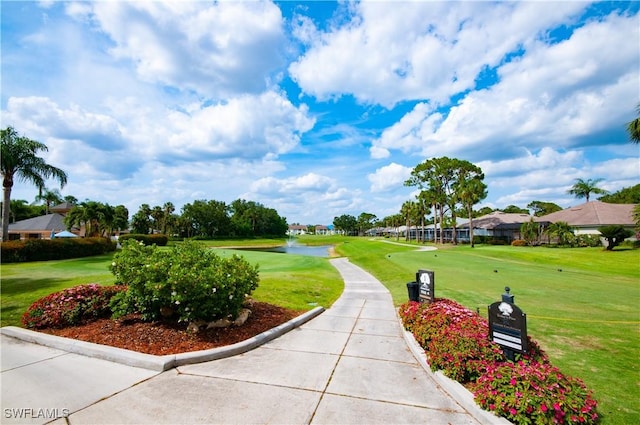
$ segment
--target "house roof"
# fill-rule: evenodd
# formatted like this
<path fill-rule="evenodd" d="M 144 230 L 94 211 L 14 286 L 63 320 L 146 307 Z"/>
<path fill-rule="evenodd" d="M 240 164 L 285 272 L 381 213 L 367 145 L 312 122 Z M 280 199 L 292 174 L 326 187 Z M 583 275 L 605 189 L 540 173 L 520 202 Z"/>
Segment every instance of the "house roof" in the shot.
<path fill-rule="evenodd" d="M 22 220 L 9 224 L 9 232 L 32 231 L 55 230 L 61 231 L 67 228 L 63 221 L 64 217 L 58 213 L 54 213 L 23 220 Z"/>
<path fill-rule="evenodd" d="M 75 206 L 73 203 L 68 202 L 64 202 L 59 204 L 58 204 L 50 208 L 50 211 L 54 212 L 58 212 L 65 213 L 69 211 Z"/>
<path fill-rule="evenodd" d="M 589 226 L 620 225 L 631 226 L 635 224 L 632 211 L 636 204 L 612 204 L 595 200 L 573 207 L 572 207 L 536 218 L 535 221 L 540 222 L 549 222 L 553 223 L 561 221 L 568 223 L 571 226 L 580 226 L 585 227 Z"/>
<path fill-rule="evenodd" d="M 511 227 L 506 225 L 518 225 L 530 221 L 532 217 L 528 214 L 510 213 L 506 213 L 499 211 L 493 211 L 495 212 L 473 219 L 473 228 L 494 229 L 500 226 L 500 228 Z M 468 227 L 468 223 L 461 225 L 461 227 Z"/>

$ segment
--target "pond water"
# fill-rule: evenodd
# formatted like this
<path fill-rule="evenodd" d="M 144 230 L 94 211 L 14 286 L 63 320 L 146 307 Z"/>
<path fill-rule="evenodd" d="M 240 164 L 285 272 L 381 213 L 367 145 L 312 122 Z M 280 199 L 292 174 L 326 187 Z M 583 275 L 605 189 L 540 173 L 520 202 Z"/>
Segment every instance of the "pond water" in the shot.
<path fill-rule="evenodd" d="M 309 246 L 294 244 L 287 244 L 287 245 L 278 247 L 266 248 L 241 248 L 245 250 L 265 252 L 269 252 L 301 255 L 321 257 L 328 258 L 330 245 L 318 246 Z"/>

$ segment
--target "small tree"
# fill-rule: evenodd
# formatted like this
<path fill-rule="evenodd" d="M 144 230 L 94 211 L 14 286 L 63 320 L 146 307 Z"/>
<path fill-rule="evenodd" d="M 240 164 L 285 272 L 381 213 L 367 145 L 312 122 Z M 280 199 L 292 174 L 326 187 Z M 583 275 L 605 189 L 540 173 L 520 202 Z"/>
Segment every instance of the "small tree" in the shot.
<path fill-rule="evenodd" d="M 520 230 L 521 236 L 524 241 L 529 245 L 533 245 L 537 243 L 539 238 L 540 229 L 540 225 L 531 218 L 529 222 L 526 222 L 521 225 Z"/>
<path fill-rule="evenodd" d="M 550 224 L 546 232 L 550 237 L 556 237 L 558 245 L 572 245 L 575 238 L 572 229 L 568 223 L 562 221 L 558 221 L 558 222 Z"/>
<path fill-rule="evenodd" d="M 621 225 L 611 225 L 607 226 L 603 226 L 598 228 L 598 230 L 606 240 L 607 242 L 606 250 L 613 250 L 614 247 L 619 245 L 623 241 L 627 238 L 632 236 L 633 232 L 625 228 Z"/>

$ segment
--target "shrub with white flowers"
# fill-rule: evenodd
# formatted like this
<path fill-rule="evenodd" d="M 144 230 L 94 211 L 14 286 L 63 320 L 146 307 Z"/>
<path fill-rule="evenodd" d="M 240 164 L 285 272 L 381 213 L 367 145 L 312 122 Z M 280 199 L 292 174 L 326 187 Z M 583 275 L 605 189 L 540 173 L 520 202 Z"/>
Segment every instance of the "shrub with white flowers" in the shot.
<path fill-rule="evenodd" d="M 213 320 L 230 317 L 236 318 L 244 301 L 259 285 L 258 265 L 251 265 L 242 257 L 235 255 L 228 258 L 219 257 L 211 250 L 190 240 L 174 247 L 170 250 L 160 249 L 155 246 L 145 246 L 134 240 L 124 241 L 122 250 L 116 254 L 110 268 L 118 283 L 127 286 L 127 290 L 112 297 L 111 306 L 115 318 L 132 313 L 139 313 L 144 320 L 156 320 L 169 316 L 175 316 L 180 321 Z"/>

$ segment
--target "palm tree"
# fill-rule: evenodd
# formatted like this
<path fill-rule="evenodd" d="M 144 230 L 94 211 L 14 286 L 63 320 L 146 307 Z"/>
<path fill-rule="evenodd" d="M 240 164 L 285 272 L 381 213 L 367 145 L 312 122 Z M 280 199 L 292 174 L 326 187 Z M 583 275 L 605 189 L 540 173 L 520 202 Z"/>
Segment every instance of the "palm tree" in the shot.
<path fill-rule="evenodd" d="M 603 180 L 602 178 L 592 179 L 585 179 L 578 178 L 572 188 L 567 191 L 568 194 L 572 194 L 578 198 L 586 198 L 586 202 L 589 202 L 590 195 L 591 193 L 598 194 L 603 194 L 603 195 L 608 193 L 606 190 L 598 188 L 597 184 Z"/>
<path fill-rule="evenodd" d="M 60 182 L 61 189 L 67 183 L 67 175 L 63 170 L 46 163 L 44 159 L 36 155 L 41 151 L 48 151 L 47 146 L 40 142 L 19 136 L 17 132 L 11 127 L 1 130 L 1 172 L 3 180 L 3 200 L 2 223 L 2 241 L 8 241 L 8 235 L 10 201 L 12 188 L 16 179 L 32 183 L 41 191 L 45 188 L 45 179 L 54 178 Z"/>
<path fill-rule="evenodd" d="M 44 187 L 41 192 L 35 197 L 36 201 L 44 201 L 46 208 L 46 214 L 49 214 L 51 205 L 54 204 L 58 204 L 62 202 L 61 193 L 56 189 L 51 190 Z"/>
<path fill-rule="evenodd" d="M 546 232 L 550 237 L 556 237 L 559 245 L 572 244 L 572 240 L 574 235 L 573 230 L 570 225 L 566 222 L 562 221 L 558 221 L 549 225 Z"/>
<path fill-rule="evenodd" d="M 640 143 L 640 103 L 636 106 L 636 111 L 639 116 L 635 119 L 628 123 L 627 128 L 630 138 L 631 142 L 636 144 Z"/>

